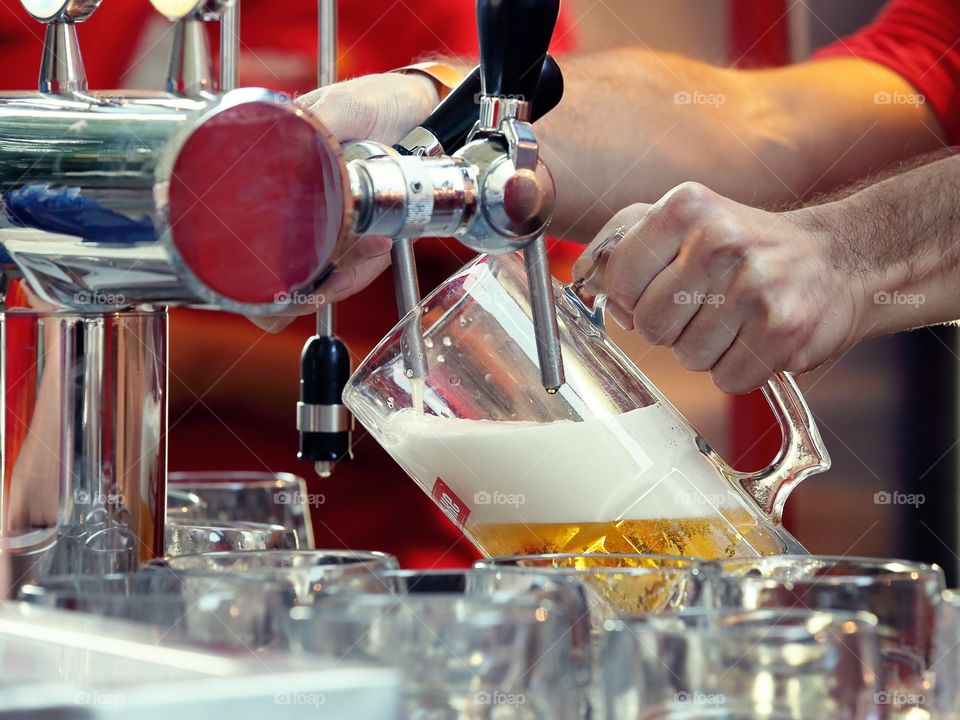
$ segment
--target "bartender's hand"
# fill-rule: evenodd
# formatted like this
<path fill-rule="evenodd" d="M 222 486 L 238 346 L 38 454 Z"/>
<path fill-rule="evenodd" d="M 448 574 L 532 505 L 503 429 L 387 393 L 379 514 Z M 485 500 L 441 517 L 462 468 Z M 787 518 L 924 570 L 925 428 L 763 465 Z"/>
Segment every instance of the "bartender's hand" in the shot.
<path fill-rule="evenodd" d="M 710 371 L 715 384 L 725 392 L 742 393 L 758 387 L 778 371 L 804 372 L 839 354 L 866 335 L 865 310 L 872 299 L 867 281 L 840 270 L 831 258 L 831 233 L 821 231 L 810 210 L 773 214 L 736 203 L 692 182 L 675 187 L 654 205 L 638 204 L 625 208 L 610 221 L 574 267 L 574 278 L 588 272 L 593 247 L 623 225 L 627 234 L 608 252 L 600 286 L 591 289 L 608 293 L 607 313 L 623 327 L 635 329 L 651 343 L 672 347 L 676 358 L 689 370 Z"/>
<path fill-rule="evenodd" d="M 396 143 L 428 116 L 439 101 L 435 85 L 429 78 L 416 74 L 384 73 L 360 77 L 315 90 L 299 98 L 297 103 L 315 116 L 342 142 L 366 139 L 388 144 Z M 365 236 L 353 239 L 342 255 L 334 258 L 335 269 L 315 293 L 323 303 L 333 303 L 359 292 L 389 267 L 392 241 L 386 237 Z M 301 305 L 290 309 L 289 314 L 263 317 L 250 316 L 250 320 L 265 330 L 276 332 L 287 326 L 295 316 L 314 311 L 316 306 Z"/>

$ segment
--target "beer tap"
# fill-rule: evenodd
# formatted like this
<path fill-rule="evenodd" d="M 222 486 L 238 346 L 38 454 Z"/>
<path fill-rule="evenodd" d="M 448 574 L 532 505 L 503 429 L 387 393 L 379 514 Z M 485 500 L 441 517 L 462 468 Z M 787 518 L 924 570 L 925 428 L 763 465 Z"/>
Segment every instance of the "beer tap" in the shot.
<path fill-rule="evenodd" d="M 175 22 L 173 45 L 167 72 L 166 88 L 169 93 L 182 97 L 202 99 L 212 99 L 220 85 L 214 78 L 208 37 L 206 31 L 206 23 L 221 20 L 226 12 L 227 0 L 150 0 L 155 9 Z"/>
<path fill-rule="evenodd" d="M 23 0 L 22 4 L 33 18 L 46 24 L 39 80 L 40 93 L 66 96 L 86 94 L 88 88 L 86 75 L 77 37 L 76 24 L 89 18 L 98 7 L 101 0 L 64 0 L 52 3 L 47 0 Z"/>
<path fill-rule="evenodd" d="M 479 119 L 478 99 L 482 89 L 480 65 L 476 65 L 422 123 L 392 147 L 401 155 L 434 156 L 453 153 L 461 148 L 475 129 Z M 412 238 L 396 238 L 391 251 L 391 260 L 399 317 L 403 317 L 420 303 Z M 531 123 L 535 121 L 554 108 L 561 99 L 563 90 L 562 74 L 555 59 L 547 53 L 544 59 L 532 101 Z M 417 323 L 410 323 L 401 342 L 406 372 L 411 379 L 423 379 L 427 372 L 426 348 Z"/>
<path fill-rule="evenodd" d="M 522 50 L 487 39 L 481 43 L 481 62 L 422 124 L 392 148 L 369 140 L 353 143 L 343 151 L 350 188 L 351 228 L 354 235 L 381 235 L 393 238 L 392 259 L 399 314 L 403 316 L 420 302 L 411 238 L 453 236 L 479 252 L 503 253 L 524 250 L 529 270 L 539 356 L 546 390 L 553 393 L 563 382 L 555 310 L 549 290 L 549 272 L 542 233 L 551 215 L 555 193 L 552 178 L 541 160 L 529 122 L 555 107 L 562 94 L 562 75 L 546 51 L 558 11 L 558 1 L 524 2 L 518 11 L 503 10 L 496 1 L 478 1 L 478 17 L 486 34 L 510 33 L 510 42 L 523 46 Z M 335 461 L 350 457 L 351 416 L 342 404 L 342 391 L 349 377 L 349 354 L 332 332 L 332 314 L 326 305 L 318 316 L 318 333 L 307 342 L 301 357 L 301 383 L 298 422 L 301 458 L 315 460 L 317 473 L 326 477 Z M 417 322 L 405 333 L 403 353 L 406 373 L 412 384 L 427 375 L 426 352 Z M 321 82 L 331 79 L 321 72 Z"/>
<path fill-rule="evenodd" d="M 530 103 L 537 85 L 538 75 L 559 13 L 559 0 L 479 0 L 477 16 L 481 58 L 480 120 L 472 137 L 507 144 L 509 163 L 487 164 L 483 190 L 490 201 L 486 215 L 490 233 L 473 231 L 465 244 L 489 252 L 506 252 L 522 246 L 526 266 L 542 381 L 547 392 L 555 392 L 564 382 L 558 327 L 545 240 L 543 231 L 551 215 L 555 197 L 552 177 L 546 184 L 540 174 L 539 146 L 530 124 Z M 472 156 L 484 162 L 475 152 Z M 465 147 L 464 155 L 471 158 Z"/>
<path fill-rule="evenodd" d="M 552 176 L 540 157 L 538 142 L 531 126 L 533 103 L 559 9 L 559 0 L 478 0 L 477 7 L 481 43 L 479 119 L 467 136 L 468 143 L 450 154 L 440 143 L 448 126 L 430 128 L 430 121 L 412 133 L 395 149 L 366 140 L 349 146 L 344 153 L 350 192 L 350 234 L 377 235 L 394 238 L 453 237 L 475 251 L 495 254 L 524 251 L 528 270 L 531 310 L 536 328 L 537 353 L 545 389 L 553 393 L 564 383 L 556 312 L 551 292 L 544 232 L 553 212 L 555 189 Z M 399 271 L 406 278 L 400 306 L 414 300 L 412 252 Z M 556 104 L 563 87 L 555 72 L 551 103 Z M 463 108 L 458 102 L 441 105 L 445 112 Z M 452 132 L 449 139 L 456 145 L 458 133 Z"/>
<path fill-rule="evenodd" d="M 335 309 L 333 303 L 325 302 L 318 307 L 316 315 L 316 334 L 307 339 L 301 354 L 300 399 L 297 406 L 297 427 L 300 441 L 298 455 L 300 459 L 313 460 L 316 474 L 322 478 L 330 477 L 335 462 L 352 459 L 352 440 L 353 418 L 342 401 L 342 393 L 351 373 L 351 361 L 349 351 L 342 339 L 335 335 Z M 323 87 L 335 83 L 337 71 L 337 0 L 318 0 L 318 86 Z"/>

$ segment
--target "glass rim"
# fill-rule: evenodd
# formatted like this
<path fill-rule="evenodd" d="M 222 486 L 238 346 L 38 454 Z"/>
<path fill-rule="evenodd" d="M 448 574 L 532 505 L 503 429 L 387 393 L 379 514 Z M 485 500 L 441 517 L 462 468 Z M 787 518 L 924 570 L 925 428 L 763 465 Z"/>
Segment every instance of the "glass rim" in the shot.
<path fill-rule="evenodd" d="M 749 610 L 731 608 L 691 607 L 675 613 L 647 613 L 639 615 L 623 616 L 603 622 L 603 632 L 629 632 L 635 635 L 642 633 L 669 636 L 689 636 L 694 634 L 721 637 L 738 637 L 780 639 L 795 635 L 809 636 L 802 626 L 794 624 L 779 624 L 780 620 L 808 621 L 812 619 L 830 619 L 829 625 L 841 628 L 848 623 L 854 623 L 857 632 L 866 631 L 877 633 L 880 628 L 880 621 L 874 613 L 858 610 L 787 608 L 764 608 Z M 685 625 L 681 627 L 662 626 L 656 621 L 660 619 L 667 621 L 684 617 L 729 619 L 735 621 L 725 624 Z"/>
<path fill-rule="evenodd" d="M 203 518 L 193 519 L 188 518 L 180 519 L 175 517 L 169 519 L 168 525 L 187 530 L 208 530 L 234 532 L 238 531 L 247 532 L 285 532 L 293 530 L 281 524 L 241 520 L 216 520 Z M 252 551 L 240 551 L 244 552 L 254 552 Z"/>
<path fill-rule="evenodd" d="M 649 573 L 668 571 L 687 571 L 692 575 L 697 575 L 704 562 L 689 556 L 658 554 L 618 553 L 545 553 L 541 554 L 522 554 L 484 558 L 475 562 L 472 568 L 479 569 L 515 569 L 527 571 L 538 571 L 551 574 L 566 574 L 583 573 L 612 574 L 617 573 L 642 575 Z M 576 560 L 581 558 L 595 558 L 600 561 L 622 559 L 659 561 L 664 560 L 675 564 L 643 566 L 617 565 L 592 565 L 585 567 L 546 565 L 530 565 L 520 564 L 525 560 Z"/>
<path fill-rule="evenodd" d="M 766 581 L 778 583 L 838 585 L 859 583 L 872 584 L 880 580 L 895 580 L 913 582 L 934 579 L 943 584 L 944 573 L 937 564 L 893 558 L 878 558 L 862 556 L 785 554 L 751 558 L 734 558 L 702 562 L 703 574 L 708 581 L 762 583 Z M 739 575 L 731 574 L 726 568 L 755 566 L 759 568 L 769 562 L 771 566 L 788 568 L 797 563 L 823 561 L 826 567 L 858 566 L 883 570 L 875 574 L 853 572 L 845 575 L 815 575 L 784 579 L 760 575 L 743 574 Z M 781 566 L 777 564 L 786 560 Z M 916 575 L 924 577 L 910 577 Z"/>
<path fill-rule="evenodd" d="M 290 614 L 293 619 L 309 620 L 332 615 L 340 616 L 359 606 L 376 607 L 389 606 L 388 610 L 400 606 L 417 606 L 430 607 L 438 605 L 451 606 L 464 605 L 471 609 L 502 611 L 535 611 L 543 607 L 552 612 L 564 612 L 553 600 L 503 590 L 488 593 L 478 594 L 458 592 L 400 592 L 348 593 L 327 595 L 314 604 L 291 607 Z"/>
<path fill-rule="evenodd" d="M 285 472 L 253 471 L 215 471 L 174 471 L 168 473 L 168 487 L 181 490 L 186 489 L 182 486 L 193 487 L 205 490 L 220 489 L 227 490 L 264 489 L 296 485 L 305 482 L 304 478 L 293 473 Z"/>
<path fill-rule="evenodd" d="M 258 581 L 262 587 L 284 591 L 288 589 L 288 584 L 279 578 L 266 578 L 261 575 L 239 571 L 234 573 L 228 573 L 198 569 L 190 571 L 179 571 L 160 565 L 153 565 L 146 569 L 124 573 L 117 573 L 100 576 L 90 575 L 65 575 L 45 579 L 51 584 L 46 584 L 42 581 L 25 583 L 19 590 L 19 595 L 28 595 L 32 597 L 40 597 L 62 592 L 87 593 L 83 587 L 71 586 L 57 582 L 62 578 L 64 583 L 77 582 L 83 584 L 100 584 L 100 588 L 94 594 L 99 594 L 120 597 L 129 597 L 138 594 L 126 595 L 122 587 L 113 592 L 105 587 L 112 580 L 119 582 L 131 580 L 139 584 L 149 585 L 153 582 L 161 582 L 156 578 L 171 578 L 187 591 L 191 589 L 188 585 L 192 580 L 208 580 L 213 583 L 222 583 L 222 589 L 226 591 L 234 590 L 237 583 L 244 583 L 244 588 L 248 588 L 251 581 Z M 174 595 L 175 593 L 159 588 L 150 591 L 155 595 Z M 221 587 L 204 588 L 202 594 L 219 591 Z M 165 576 L 164 570 L 169 571 Z"/>
<path fill-rule="evenodd" d="M 99 604 L 105 604 L 109 602 L 121 604 L 151 605 L 170 604 L 177 602 L 203 609 L 203 601 L 212 598 L 231 601 L 245 597 L 251 597 L 244 588 L 228 588 L 205 591 L 195 596 L 187 594 L 164 592 L 149 592 L 130 594 L 103 592 L 86 592 L 64 589 L 53 590 L 40 596 L 42 605 L 49 607 L 52 602 L 61 601 L 92 602 Z M 267 586 L 266 591 L 279 591 L 283 588 Z M 260 600 L 257 596 L 252 600 Z"/>
<path fill-rule="evenodd" d="M 330 566 L 347 566 L 383 560 L 398 564 L 397 557 L 381 551 L 291 548 L 292 549 L 269 549 L 212 551 L 160 558 L 147 562 L 155 567 L 167 567 L 174 571 L 197 569 L 201 568 L 177 568 L 183 562 L 199 562 L 199 558 L 211 560 L 228 560 L 241 561 L 246 558 L 283 557 L 287 558 L 321 556 L 325 555 L 346 560 L 346 562 L 337 562 L 329 563 Z M 272 569 L 306 569 L 312 567 L 324 567 L 326 564 L 305 565 L 303 568 L 285 568 L 281 566 L 263 566 Z M 191 558 L 191 561 L 182 561 L 181 558 Z M 400 569 L 392 567 L 388 570 Z"/>

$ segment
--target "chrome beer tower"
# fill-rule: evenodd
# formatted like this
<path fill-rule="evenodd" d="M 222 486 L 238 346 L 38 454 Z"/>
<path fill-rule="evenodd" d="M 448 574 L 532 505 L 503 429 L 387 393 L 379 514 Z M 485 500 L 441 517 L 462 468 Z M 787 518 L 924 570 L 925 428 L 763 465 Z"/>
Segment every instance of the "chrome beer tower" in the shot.
<path fill-rule="evenodd" d="M 547 51 L 559 10 L 559 0 L 477 0 L 480 63 L 420 126 L 392 147 L 369 141 L 350 144 L 343 153 L 350 186 L 350 232 L 355 235 L 380 235 L 393 238 L 392 263 L 398 310 L 401 318 L 418 304 L 420 298 L 411 238 L 453 236 L 469 248 L 489 255 L 524 251 L 543 387 L 553 393 L 564 383 L 563 369 L 544 233 L 552 215 L 555 193 L 552 177 L 539 156 L 539 145 L 530 124 L 555 106 L 562 96 L 563 84 L 559 68 Z M 323 324 L 305 346 L 301 369 L 301 402 L 297 406 L 302 458 L 314 460 L 319 474 L 326 476 L 335 462 L 350 457 L 349 430 L 352 422 L 339 398 L 349 376 L 348 355 Z M 426 377 L 428 358 L 416 323 L 411 324 L 403 344 L 407 377 L 412 381 Z"/>
<path fill-rule="evenodd" d="M 12 560 L 14 584 L 41 574 L 98 573 L 135 569 L 140 562 L 162 553 L 166 475 L 166 305 L 192 305 L 247 314 L 282 312 L 293 295 L 315 291 L 329 270 L 339 236 L 328 228 L 341 226 L 347 178 L 324 128 L 279 95 L 260 89 L 227 90 L 236 86 L 238 6 L 226 1 L 153 0 L 156 8 L 176 22 L 166 91 L 150 93 L 89 90 L 75 28 L 96 10 L 100 0 L 21 0 L 30 16 L 47 24 L 38 91 L 8 93 L 0 97 L 0 239 L 3 266 L 0 329 L 0 551 Z M 220 19 L 223 31 L 220 89 L 214 80 L 204 24 Z"/>

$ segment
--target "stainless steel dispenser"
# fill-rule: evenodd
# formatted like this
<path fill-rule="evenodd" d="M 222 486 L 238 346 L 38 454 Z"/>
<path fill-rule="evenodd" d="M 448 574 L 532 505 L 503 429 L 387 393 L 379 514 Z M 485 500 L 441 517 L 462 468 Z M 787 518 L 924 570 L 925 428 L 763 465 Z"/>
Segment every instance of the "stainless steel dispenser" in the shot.
<path fill-rule="evenodd" d="M 98 2 L 22 0 L 34 18 L 48 23 L 38 92 L 11 93 L 0 97 L 0 244 L 3 248 L 3 304 L 0 308 L 0 535 L 3 552 L 12 558 L 14 585 L 41 574 L 127 571 L 162 551 L 166 466 L 166 305 L 187 304 L 247 314 L 280 312 L 297 295 L 312 292 L 322 282 L 351 217 L 347 175 L 338 144 L 318 123 L 280 95 L 255 88 L 216 94 L 201 23 L 217 19 L 230 2 L 176 3 L 154 0 L 166 15 L 177 18 L 178 27 L 167 92 L 130 94 L 88 90 L 74 26 L 95 11 Z M 236 70 L 236 33 L 226 32 L 222 86 L 228 86 Z"/>

